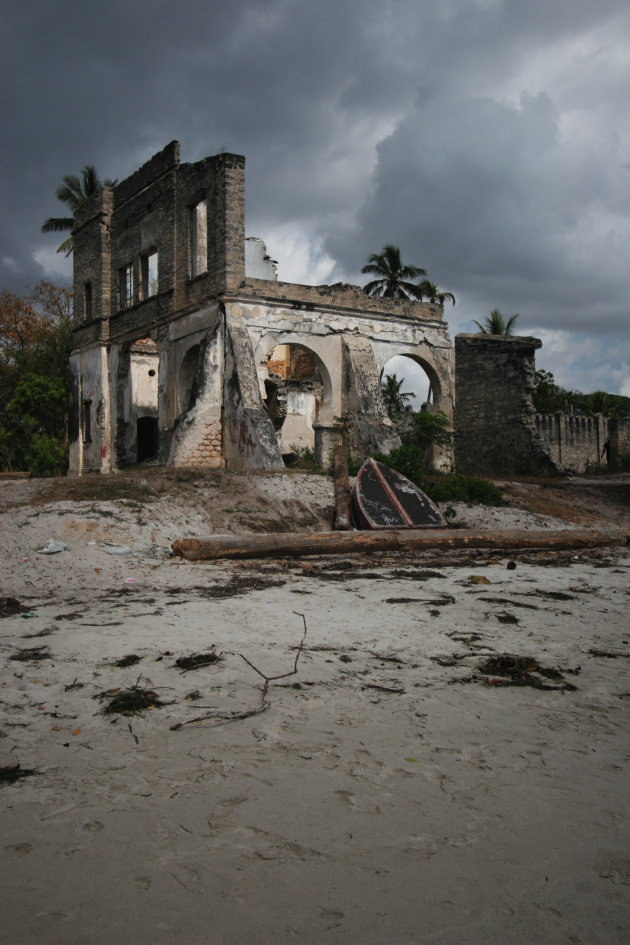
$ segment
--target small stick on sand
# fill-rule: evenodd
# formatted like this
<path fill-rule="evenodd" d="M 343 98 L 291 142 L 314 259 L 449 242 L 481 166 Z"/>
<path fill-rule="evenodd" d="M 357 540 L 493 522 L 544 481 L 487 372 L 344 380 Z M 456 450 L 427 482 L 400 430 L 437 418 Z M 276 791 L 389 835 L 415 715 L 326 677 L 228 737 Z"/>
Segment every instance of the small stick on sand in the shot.
<path fill-rule="evenodd" d="M 293 613 L 302 617 L 304 626 L 304 633 L 296 652 L 293 669 L 285 673 L 274 676 L 268 676 L 259 669 L 244 656 L 239 654 L 244 661 L 258 674 L 265 680 L 261 693 L 261 703 L 259 707 L 241 712 L 227 713 L 212 712 L 186 721 L 177 723 L 171 726 L 169 730 L 177 730 L 186 725 L 212 719 L 220 721 L 232 721 L 244 719 L 260 714 L 268 709 L 270 705 L 266 698 L 270 682 L 296 675 L 299 658 L 303 650 L 307 632 L 307 627 L 305 615 L 294 611 Z"/>

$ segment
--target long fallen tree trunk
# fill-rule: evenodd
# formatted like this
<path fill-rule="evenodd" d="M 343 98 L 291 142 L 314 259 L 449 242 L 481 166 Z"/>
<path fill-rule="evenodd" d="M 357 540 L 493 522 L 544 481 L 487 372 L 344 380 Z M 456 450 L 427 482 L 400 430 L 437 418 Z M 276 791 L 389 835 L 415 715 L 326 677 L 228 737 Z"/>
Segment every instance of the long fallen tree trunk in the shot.
<path fill-rule="evenodd" d="M 423 529 L 419 530 L 390 530 L 343 532 L 262 534 L 241 536 L 216 536 L 205 538 L 184 538 L 176 540 L 171 547 L 174 553 L 189 560 L 209 560 L 225 558 L 290 557 L 331 554 L 364 553 L 375 551 L 417 551 L 429 549 L 470 548 L 486 548 L 509 551 L 533 549 L 569 550 L 590 547 L 629 544 L 628 534 L 617 530 L 587 530 L 583 529 L 532 531 L 472 531 L 460 529 Z"/>

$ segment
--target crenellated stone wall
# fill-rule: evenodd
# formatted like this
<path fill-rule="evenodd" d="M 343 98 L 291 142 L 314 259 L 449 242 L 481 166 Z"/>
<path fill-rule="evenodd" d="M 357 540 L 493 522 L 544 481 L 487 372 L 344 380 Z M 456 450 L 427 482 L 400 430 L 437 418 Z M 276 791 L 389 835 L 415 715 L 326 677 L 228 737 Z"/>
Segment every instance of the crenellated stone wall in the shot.
<path fill-rule="evenodd" d="M 608 435 L 608 423 L 601 414 L 590 417 L 574 416 L 558 413 L 551 415 L 536 414 L 534 420 L 536 428 L 551 457 L 558 467 L 566 471 L 584 472 L 606 466 L 606 460 L 602 456 L 603 445 Z"/>
<path fill-rule="evenodd" d="M 626 470 L 630 469 L 630 418 L 627 417 L 622 419 L 612 418 L 608 421 L 608 429 L 610 441 L 610 464 L 612 469 L 621 469 Z"/>

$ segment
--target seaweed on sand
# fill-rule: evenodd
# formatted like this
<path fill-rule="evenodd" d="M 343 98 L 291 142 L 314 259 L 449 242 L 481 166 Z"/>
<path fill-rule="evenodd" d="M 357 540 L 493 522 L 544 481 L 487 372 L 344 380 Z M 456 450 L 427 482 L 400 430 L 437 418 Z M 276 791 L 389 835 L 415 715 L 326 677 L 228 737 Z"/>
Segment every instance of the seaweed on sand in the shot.
<path fill-rule="evenodd" d="M 18 780 L 27 777 L 37 775 L 36 771 L 32 769 L 22 769 L 19 763 L 11 766 L 4 766 L 0 767 L 0 784 L 10 784 L 14 783 Z"/>
<path fill-rule="evenodd" d="M 137 684 L 129 689 L 112 689 L 99 694 L 93 698 L 109 700 L 103 709 L 103 714 L 108 715 L 116 714 L 125 715 L 139 714 L 146 710 L 163 707 L 168 704 L 163 702 L 154 690 L 142 687 Z"/>
<path fill-rule="evenodd" d="M 508 654 L 503 654 L 487 658 L 478 665 L 478 670 L 483 676 L 475 675 L 457 681 L 464 682 L 480 682 L 493 687 L 518 686 L 527 686 L 541 690 L 556 691 L 576 691 L 577 687 L 565 680 L 564 673 L 579 675 L 580 667 L 569 669 L 548 668 L 543 666 L 533 657 Z M 556 683 L 551 685 L 542 680 L 546 679 Z"/>
<path fill-rule="evenodd" d="M 187 657 L 182 657 L 176 660 L 175 665 L 179 670 L 186 671 L 196 669 L 207 665 L 211 665 L 223 660 L 223 656 L 220 652 L 218 655 L 214 649 L 207 653 L 194 654 Z"/>

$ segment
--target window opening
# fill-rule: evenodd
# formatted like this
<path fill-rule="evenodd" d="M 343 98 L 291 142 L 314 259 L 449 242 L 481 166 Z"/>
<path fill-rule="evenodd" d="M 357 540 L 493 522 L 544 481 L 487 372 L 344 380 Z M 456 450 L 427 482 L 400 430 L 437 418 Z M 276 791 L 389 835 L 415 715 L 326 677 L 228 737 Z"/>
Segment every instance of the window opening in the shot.
<path fill-rule="evenodd" d="M 82 403 L 81 419 L 82 423 L 82 439 L 84 444 L 88 444 L 91 443 L 91 408 L 92 400 L 83 400 Z"/>
<path fill-rule="evenodd" d="M 130 264 L 120 270 L 120 296 L 121 308 L 126 308 L 133 305 L 134 297 L 134 288 L 133 265 Z"/>
<path fill-rule="evenodd" d="M 92 286 L 91 282 L 86 282 L 84 286 L 84 317 L 87 321 L 92 318 Z"/>
<path fill-rule="evenodd" d="M 190 208 L 190 242 L 191 278 L 207 271 L 207 200 L 204 199 Z"/>
<path fill-rule="evenodd" d="M 141 257 L 142 298 L 145 299 L 157 295 L 158 291 L 158 252 L 154 251 Z"/>

